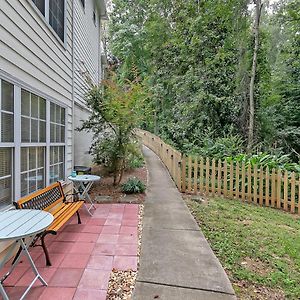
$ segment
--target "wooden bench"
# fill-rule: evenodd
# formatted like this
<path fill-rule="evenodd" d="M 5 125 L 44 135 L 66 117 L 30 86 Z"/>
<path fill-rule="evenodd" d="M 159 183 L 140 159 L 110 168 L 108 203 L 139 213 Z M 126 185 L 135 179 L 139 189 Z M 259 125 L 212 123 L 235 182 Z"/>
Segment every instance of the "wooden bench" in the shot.
<path fill-rule="evenodd" d="M 78 211 L 84 203 L 82 200 L 78 201 L 67 202 L 66 197 L 70 196 L 74 196 L 77 194 L 69 194 L 65 195 L 60 182 L 57 182 L 43 189 L 37 191 L 27 196 L 22 198 L 14 204 L 17 209 L 37 209 L 46 211 L 50 213 L 54 216 L 54 220 L 50 226 L 42 233 L 36 236 L 30 246 L 41 246 L 44 250 L 46 261 L 47 266 L 51 266 L 49 255 L 45 242 L 45 236 L 50 233 L 56 235 L 58 230 L 76 213 L 78 220 L 78 224 L 81 224 L 80 216 Z M 38 245 L 36 243 L 39 238 L 42 244 Z M 19 251 L 15 258 L 17 258 L 21 249 Z"/>

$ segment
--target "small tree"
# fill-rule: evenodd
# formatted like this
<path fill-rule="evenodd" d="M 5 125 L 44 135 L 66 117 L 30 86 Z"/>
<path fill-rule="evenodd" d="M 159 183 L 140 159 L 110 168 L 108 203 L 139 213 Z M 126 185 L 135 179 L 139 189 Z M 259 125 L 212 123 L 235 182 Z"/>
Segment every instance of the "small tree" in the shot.
<path fill-rule="evenodd" d="M 137 79 L 133 81 L 118 82 L 115 75 L 112 75 L 110 79 L 102 81 L 100 85 L 92 85 L 86 96 L 87 105 L 92 111 L 89 119 L 84 122 L 79 130 L 86 130 L 94 133 L 94 139 L 91 148 L 91 152 L 94 156 L 95 163 L 104 163 L 113 174 L 114 181 L 114 185 L 119 184 L 122 178 L 124 170 L 126 167 L 129 154 L 135 154 L 137 150 L 137 144 L 135 138 L 134 130 L 145 119 L 146 113 L 146 101 L 148 98 L 148 94 L 144 84 Z"/>

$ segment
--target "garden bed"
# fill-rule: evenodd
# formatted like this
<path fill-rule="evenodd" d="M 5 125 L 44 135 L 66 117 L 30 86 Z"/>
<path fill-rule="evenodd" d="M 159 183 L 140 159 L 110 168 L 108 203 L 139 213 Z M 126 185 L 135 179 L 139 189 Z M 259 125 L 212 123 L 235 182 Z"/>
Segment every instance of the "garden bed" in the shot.
<path fill-rule="evenodd" d="M 300 299 L 300 293 L 300 220 L 299 216 L 292 215 L 275 209 L 259 207 L 236 200 L 227 200 L 219 198 L 210 198 L 205 201 L 199 201 L 195 198 L 185 197 L 187 204 L 201 228 L 204 234 L 228 275 L 239 299 Z"/>

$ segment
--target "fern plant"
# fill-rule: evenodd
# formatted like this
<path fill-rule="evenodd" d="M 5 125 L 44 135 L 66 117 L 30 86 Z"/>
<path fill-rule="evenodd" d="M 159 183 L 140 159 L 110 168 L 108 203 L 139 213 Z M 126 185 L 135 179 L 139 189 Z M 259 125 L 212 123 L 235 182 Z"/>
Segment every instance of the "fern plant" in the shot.
<path fill-rule="evenodd" d="M 122 192 L 126 193 L 127 194 L 143 193 L 145 191 L 146 187 L 144 183 L 142 181 L 135 177 L 131 178 L 129 178 L 126 183 L 122 184 Z"/>

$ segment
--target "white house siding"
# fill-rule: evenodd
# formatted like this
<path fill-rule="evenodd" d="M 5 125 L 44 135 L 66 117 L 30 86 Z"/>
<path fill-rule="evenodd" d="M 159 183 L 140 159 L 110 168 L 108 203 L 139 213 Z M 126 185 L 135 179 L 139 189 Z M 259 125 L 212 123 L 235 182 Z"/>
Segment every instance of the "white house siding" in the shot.
<path fill-rule="evenodd" d="M 1 40 L 0 47 L 0 73 L 8 75 L 8 81 L 10 77 L 18 82 L 22 83 L 24 88 L 32 91 L 53 101 L 63 105 L 67 108 L 66 149 L 66 173 L 70 173 L 72 166 L 72 47 L 72 0 L 66 0 L 66 39 L 64 45 L 59 39 L 41 15 L 30 1 L 22 0 L 1 0 L 0 11 L 0 21 L 1 19 L 0 36 Z"/>
<path fill-rule="evenodd" d="M 100 13 L 94 0 L 86 0 L 84 9 L 80 0 L 74 0 L 74 89 L 75 111 L 75 118 L 74 122 L 76 127 L 80 126 L 82 120 L 88 119 L 89 113 L 86 107 L 84 98 L 87 90 L 88 90 L 88 84 L 86 81 L 86 74 L 91 79 L 93 83 L 98 83 L 101 78 L 101 55 L 99 45 L 100 47 L 100 21 L 99 17 Z M 88 152 L 90 146 L 92 141 L 92 135 L 85 132 L 83 133 L 79 133 L 75 131 L 74 135 L 75 143 L 75 157 L 74 159 L 75 165 L 91 165 L 92 159 Z M 93 13 L 94 9 L 96 13 L 96 25 L 93 20 Z"/>

